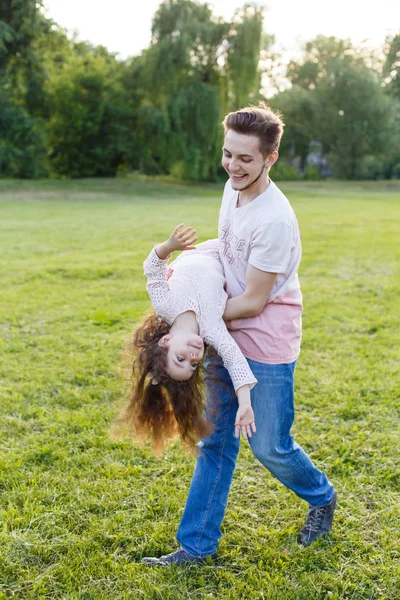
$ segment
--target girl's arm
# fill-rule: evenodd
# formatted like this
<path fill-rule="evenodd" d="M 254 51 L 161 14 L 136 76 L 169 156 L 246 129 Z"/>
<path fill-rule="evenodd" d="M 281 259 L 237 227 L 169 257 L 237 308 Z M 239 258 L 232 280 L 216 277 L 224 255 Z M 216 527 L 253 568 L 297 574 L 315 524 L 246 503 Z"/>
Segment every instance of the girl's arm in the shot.
<path fill-rule="evenodd" d="M 241 432 L 245 440 L 246 439 L 253 436 L 251 434 L 256 432 L 256 428 L 254 420 L 254 413 L 251 405 L 250 392 L 250 385 L 246 385 L 239 388 L 236 392 L 237 394 L 239 407 L 236 415 L 235 424 L 235 437 L 238 438 Z"/>
<path fill-rule="evenodd" d="M 196 231 L 190 226 L 183 229 L 184 224 L 179 224 L 173 231 L 168 240 L 156 246 L 155 249 L 158 256 L 161 260 L 169 259 L 173 251 L 180 250 L 190 250 L 195 249 L 194 242 L 198 239 L 195 235 Z"/>
<path fill-rule="evenodd" d="M 250 390 L 258 382 L 252 372 L 246 359 L 233 338 L 229 333 L 223 320 L 221 318 L 215 321 L 209 335 L 205 336 L 205 341 L 214 347 L 217 352 L 222 359 L 225 367 L 228 371 L 232 381 L 235 390 L 237 395 L 241 387 L 245 386 Z"/>
<path fill-rule="evenodd" d="M 157 315 L 162 317 L 167 318 L 168 308 L 170 297 L 170 290 L 168 282 L 168 260 L 172 252 L 176 250 L 188 250 L 193 248 L 192 243 L 196 241 L 195 232 L 190 226 L 184 229 L 182 224 L 176 227 L 168 239 L 154 248 L 144 263 L 144 273 L 147 278 L 147 285 L 146 287 Z"/>
<path fill-rule="evenodd" d="M 221 318 L 219 323 L 215 329 L 215 347 L 229 373 L 237 395 L 239 405 L 235 421 L 235 436 L 239 437 L 241 433 L 245 439 L 252 436 L 252 433 L 256 432 L 253 410 L 251 404 L 250 391 L 257 381 L 252 372 L 246 359 L 233 338 L 229 333 L 224 322 Z"/>

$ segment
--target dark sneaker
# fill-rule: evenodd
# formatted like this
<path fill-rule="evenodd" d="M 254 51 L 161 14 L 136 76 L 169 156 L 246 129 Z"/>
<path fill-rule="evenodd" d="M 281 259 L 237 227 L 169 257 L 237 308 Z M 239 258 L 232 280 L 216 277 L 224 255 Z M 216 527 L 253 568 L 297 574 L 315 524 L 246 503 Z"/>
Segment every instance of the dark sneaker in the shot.
<path fill-rule="evenodd" d="M 325 535 L 331 530 L 337 498 L 335 490 L 332 499 L 328 504 L 322 506 L 310 507 L 307 513 L 307 519 L 298 537 L 298 542 L 305 546 L 312 544 L 316 539 Z"/>
<path fill-rule="evenodd" d="M 143 558 L 141 562 L 144 564 L 151 566 L 183 565 L 184 564 L 207 564 L 207 557 L 202 558 L 193 556 L 188 554 L 184 549 L 180 549 L 176 551 L 158 558 L 148 557 Z M 216 558 L 216 554 L 211 555 L 211 559 Z"/>

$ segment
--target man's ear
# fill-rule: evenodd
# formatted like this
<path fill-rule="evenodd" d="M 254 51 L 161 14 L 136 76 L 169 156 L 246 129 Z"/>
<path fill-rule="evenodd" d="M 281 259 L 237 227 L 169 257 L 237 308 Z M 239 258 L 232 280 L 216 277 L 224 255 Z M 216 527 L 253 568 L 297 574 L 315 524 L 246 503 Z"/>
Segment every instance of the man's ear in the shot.
<path fill-rule="evenodd" d="M 159 340 L 158 345 L 163 348 L 167 348 L 170 340 L 171 339 L 171 335 L 170 334 L 166 334 Z"/>
<path fill-rule="evenodd" d="M 266 167 L 269 168 L 274 165 L 277 160 L 278 160 L 279 154 L 277 151 L 275 151 L 270 155 L 269 155 L 266 161 Z"/>

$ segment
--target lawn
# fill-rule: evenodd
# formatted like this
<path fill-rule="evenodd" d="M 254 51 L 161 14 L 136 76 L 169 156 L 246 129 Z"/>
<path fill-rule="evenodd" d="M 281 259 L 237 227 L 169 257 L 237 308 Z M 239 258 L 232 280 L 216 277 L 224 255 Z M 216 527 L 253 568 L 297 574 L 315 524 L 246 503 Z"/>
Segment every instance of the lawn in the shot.
<path fill-rule="evenodd" d="M 305 301 L 303 346 L 296 373 L 297 411 L 294 435 L 335 484 L 338 492 L 338 508 L 333 533 L 304 550 L 295 543 L 308 506 L 272 478 L 254 458 L 243 441 L 216 563 L 206 566 L 152 570 L 139 563 L 142 556 L 163 554 L 176 548 L 175 536 L 195 461 L 177 445 L 160 458 L 126 440 L 117 441 L 110 436 L 111 425 L 123 401 L 125 386 L 121 366 L 122 349 L 131 329 L 149 306 L 141 264 L 154 243 L 164 238 L 181 221 L 197 227 L 201 241 L 215 236 L 222 185 L 197 186 L 143 178 L 112 180 L 21 182 L 0 181 L 0 384 L 1 419 L 0 464 L 0 599 L 159 600 L 245 599 L 308 600 L 333 599 L 392 600 L 400 598 L 400 367 L 400 183 L 282 183 L 297 215 L 303 239 L 303 258 L 299 272 Z"/>

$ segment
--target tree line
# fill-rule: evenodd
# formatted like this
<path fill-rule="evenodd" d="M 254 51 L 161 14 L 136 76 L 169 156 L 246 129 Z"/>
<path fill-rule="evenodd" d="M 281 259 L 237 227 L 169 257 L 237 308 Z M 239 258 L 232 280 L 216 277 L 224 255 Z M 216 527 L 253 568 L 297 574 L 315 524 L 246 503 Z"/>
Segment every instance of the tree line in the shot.
<path fill-rule="evenodd" d="M 282 113 L 286 126 L 281 148 L 281 157 L 274 169 L 274 179 L 318 178 L 329 175 L 346 179 L 400 177 L 400 33 L 386 40 L 385 48 L 372 52 L 355 46 L 348 40 L 319 36 L 306 44 L 301 55 L 282 71 L 281 58 L 272 52 L 273 36 L 265 33 L 263 9 L 248 3 L 235 12 L 231 22 L 216 17 L 208 5 L 192 0 L 164 0 L 154 15 L 150 45 L 137 56 L 122 61 L 104 47 L 77 40 L 46 16 L 39 0 L 3 0 L 0 4 L 0 176 L 21 178 L 113 176 L 134 171 L 147 174 L 168 174 L 181 179 L 216 180 L 220 175 L 221 120 L 227 112 L 264 99 L 263 90 L 267 84 L 270 91 L 268 102 Z"/>

